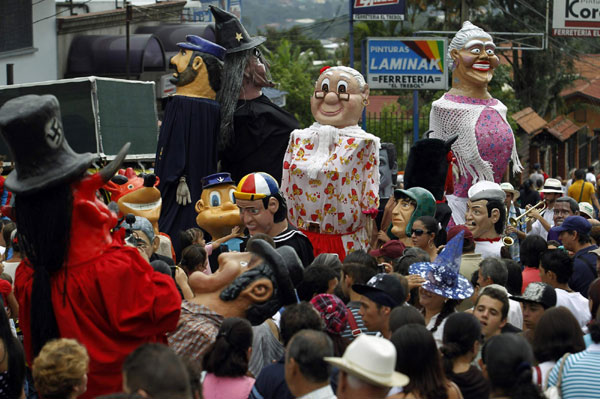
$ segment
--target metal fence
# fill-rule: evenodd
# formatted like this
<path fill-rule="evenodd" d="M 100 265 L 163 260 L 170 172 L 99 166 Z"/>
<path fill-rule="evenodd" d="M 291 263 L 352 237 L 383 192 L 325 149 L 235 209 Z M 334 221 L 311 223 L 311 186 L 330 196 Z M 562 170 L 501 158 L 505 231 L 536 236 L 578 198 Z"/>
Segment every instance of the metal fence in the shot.
<path fill-rule="evenodd" d="M 398 112 L 367 113 L 366 118 L 366 131 L 379 137 L 382 142 L 389 142 L 395 144 L 397 151 L 397 156 L 399 169 L 403 170 L 410 148 L 413 143 L 413 116 L 411 111 L 400 111 Z M 419 112 L 419 138 L 423 137 L 424 132 L 426 132 L 429 126 L 429 113 L 427 109 L 427 112 Z"/>

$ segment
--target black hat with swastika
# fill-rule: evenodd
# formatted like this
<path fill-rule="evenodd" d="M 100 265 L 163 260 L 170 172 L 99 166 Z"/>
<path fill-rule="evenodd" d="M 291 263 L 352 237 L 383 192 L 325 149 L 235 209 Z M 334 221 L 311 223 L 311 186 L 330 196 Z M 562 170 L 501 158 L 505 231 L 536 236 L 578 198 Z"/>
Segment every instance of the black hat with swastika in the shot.
<path fill-rule="evenodd" d="M 91 164 L 96 156 L 90 153 L 77 154 L 67 143 L 64 133 L 58 100 L 53 95 L 26 95 L 9 100 L 0 109 L 0 132 L 8 146 L 15 164 L 15 168 L 8 176 L 5 183 L 7 188 L 17 194 L 29 194 L 67 182 L 73 181 L 80 177 Z"/>

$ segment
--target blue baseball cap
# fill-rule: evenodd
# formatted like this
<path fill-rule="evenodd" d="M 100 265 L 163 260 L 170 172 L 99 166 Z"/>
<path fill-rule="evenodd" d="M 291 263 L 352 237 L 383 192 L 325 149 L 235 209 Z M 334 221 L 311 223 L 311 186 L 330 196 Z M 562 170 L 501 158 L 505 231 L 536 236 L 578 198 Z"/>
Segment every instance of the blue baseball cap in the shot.
<path fill-rule="evenodd" d="M 187 42 L 183 42 L 177 43 L 177 46 L 183 48 L 204 53 L 210 54 L 222 60 L 223 60 L 226 52 L 225 48 L 219 45 L 195 35 L 187 35 L 186 38 Z"/>
<path fill-rule="evenodd" d="M 231 178 L 230 173 L 226 172 L 220 172 L 222 173 L 217 173 L 206 176 L 201 179 L 202 187 L 203 189 L 222 184 L 228 184 L 235 185 L 235 182 Z"/>
<path fill-rule="evenodd" d="M 592 227 L 588 220 L 581 216 L 570 216 L 565 218 L 563 223 L 559 226 L 553 229 L 559 233 L 566 231 L 576 231 L 581 234 L 589 234 Z"/>

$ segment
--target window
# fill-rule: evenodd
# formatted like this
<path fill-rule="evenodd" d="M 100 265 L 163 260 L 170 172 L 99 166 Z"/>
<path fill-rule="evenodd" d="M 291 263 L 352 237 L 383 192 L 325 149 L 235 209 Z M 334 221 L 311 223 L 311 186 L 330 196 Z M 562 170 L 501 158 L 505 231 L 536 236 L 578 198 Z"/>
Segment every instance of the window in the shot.
<path fill-rule="evenodd" d="M 16 0 L 2 0 L 0 3 L 0 39 L 0 53 L 29 48 L 33 47 L 32 1 Z"/>
<path fill-rule="evenodd" d="M 586 109 L 584 108 L 580 109 L 578 109 L 574 111 L 574 116 L 575 122 L 584 123 L 586 122 Z"/>

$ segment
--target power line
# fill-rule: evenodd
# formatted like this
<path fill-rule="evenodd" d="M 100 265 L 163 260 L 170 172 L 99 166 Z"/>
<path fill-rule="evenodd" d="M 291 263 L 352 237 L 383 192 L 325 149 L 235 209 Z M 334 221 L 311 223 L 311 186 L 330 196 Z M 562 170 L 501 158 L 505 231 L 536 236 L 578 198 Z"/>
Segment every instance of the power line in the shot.
<path fill-rule="evenodd" d="M 55 17 L 65 12 L 69 11 L 69 9 L 67 7 L 66 9 L 58 12 L 54 14 L 47 17 L 42 18 L 33 22 L 32 24 L 35 24 L 42 21 Z M 92 0 L 87 0 L 81 3 L 76 3 L 79 5 L 77 6 L 82 5 L 90 2 Z M 45 0 L 41 0 L 36 3 L 34 4 L 37 4 L 39 3 Z"/>

